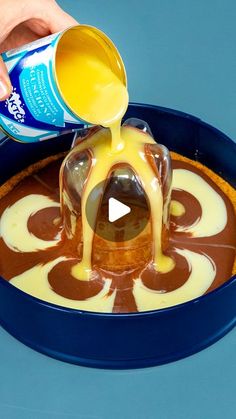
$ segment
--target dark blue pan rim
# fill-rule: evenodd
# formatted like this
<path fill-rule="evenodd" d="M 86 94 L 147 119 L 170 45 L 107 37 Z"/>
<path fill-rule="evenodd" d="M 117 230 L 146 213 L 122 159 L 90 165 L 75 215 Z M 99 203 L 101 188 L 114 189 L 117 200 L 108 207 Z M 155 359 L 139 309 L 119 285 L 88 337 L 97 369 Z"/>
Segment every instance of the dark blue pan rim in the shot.
<path fill-rule="evenodd" d="M 134 106 L 138 108 L 143 107 L 151 109 L 155 109 L 163 113 L 168 114 L 174 115 L 178 117 L 184 118 L 203 126 L 209 129 L 214 132 L 218 135 L 225 139 L 232 144 L 232 142 L 236 151 L 236 139 L 235 141 L 228 136 L 219 129 L 204 121 L 200 118 L 191 114 L 181 111 L 170 108 L 160 106 L 156 105 L 148 104 L 137 102 L 130 102 L 129 104 L 130 106 Z"/>
<path fill-rule="evenodd" d="M 194 304 L 198 304 L 202 303 L 207 299 L 213 298 L 217 295 L 227 290 L 226 289 L 235 285 L 236 283 L 236 275 L 232 277 L 220 286 L 208 293 L 196 298 L 180 304 L 173 306 L 161 309 L 147 311 L 126 313 L 105 313 L 89 311 L 74 309 L 57 305 L 40 299 L 35 297 L 28 294 L 16 287 L 6 280 L 0 276 L 0 286 L 6 287 L 20 297 L 25 299 L 35 304 L 51 309 L 70 314 L 74 314 L 92 317 L 120 318 L 141 317 L 146 317 L 156 315 L 163 315 L 186 307 L 186 308 Z"/>

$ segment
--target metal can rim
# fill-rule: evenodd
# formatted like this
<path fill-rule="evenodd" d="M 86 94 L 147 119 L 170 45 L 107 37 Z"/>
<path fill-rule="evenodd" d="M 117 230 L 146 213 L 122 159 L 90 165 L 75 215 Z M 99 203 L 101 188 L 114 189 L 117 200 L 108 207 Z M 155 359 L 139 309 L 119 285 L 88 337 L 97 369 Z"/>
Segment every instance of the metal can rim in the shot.
<path fill-rule="evenodd" d="M 54 81 L 55 82 L 60 95 L 62 99 L 66 106 L 75 117 L 80 118 L 82 123 L 89 124 L 87 123 L 94 125 L 89 121 L 84 120 L 80 115 L 76 113 L 65 99 L 62 92 L 57 78 L 56 69 L 56 55 L 59 44 L 62 38 L 67 32 L 72 30 L 81 28 L 90 30 L 100 37 L 102 41 L 106 44 L 113 50 L 113 54 L 118 64 L 121 71 L 122 79 L 123 84 L 127 87 L 127 76 L 124 63 L 120 54 L 117 48 L 113 42 L 104 32 L 97 28 L 91 25 L 79 24 L 78 25 L 74 25 L 61 32 L 57 39 L 53 53 L 52 58 L 53 73 Z"/>

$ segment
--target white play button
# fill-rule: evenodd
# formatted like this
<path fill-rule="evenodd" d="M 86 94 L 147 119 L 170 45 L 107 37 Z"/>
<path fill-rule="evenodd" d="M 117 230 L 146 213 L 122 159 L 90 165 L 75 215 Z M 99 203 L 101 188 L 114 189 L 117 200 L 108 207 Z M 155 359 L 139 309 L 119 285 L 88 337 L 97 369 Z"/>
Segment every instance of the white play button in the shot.
<path fill-rule="evenodd" d="M 139 235 L 144 229 L 151 218 L 148 198 L 143 190 L 139 187 L 137 188 L 138 183 L 136 179 L 133 175 L 129 177 L 117 176 L 111 176 L 109 180 L 105 179 L 104 181 L 98 183 L 90 192 L 87 198 L 86 207 L 86 218 L 91 228 L 97 236 L 107 241 L 115 242 L 119 243 L 131 240 Z M 97 213 L 94 213 L 95 205 L 99 207 Z"/>
<path fill-rule="evenodd" d="M 108 203 L 108 216 L 109 222 L 114 222 L 119 219 L 128 214 L 131 212 L 131 208 L 118 200 L 114 198 L 109 198 Z"/>

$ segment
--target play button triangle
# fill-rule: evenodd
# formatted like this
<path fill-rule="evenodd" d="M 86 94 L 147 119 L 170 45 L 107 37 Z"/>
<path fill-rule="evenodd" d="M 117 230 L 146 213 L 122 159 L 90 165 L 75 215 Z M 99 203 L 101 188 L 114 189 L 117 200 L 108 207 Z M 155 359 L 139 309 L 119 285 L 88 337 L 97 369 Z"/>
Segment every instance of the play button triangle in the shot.
<path fill-rule="evenodd" d="M 128 214 L 131 212 L 131 208 L 118 200 L 114 198 L 109 198 L 108 203 L 108 216 L 109 222 L 114 222 L 119 219 Z"/>

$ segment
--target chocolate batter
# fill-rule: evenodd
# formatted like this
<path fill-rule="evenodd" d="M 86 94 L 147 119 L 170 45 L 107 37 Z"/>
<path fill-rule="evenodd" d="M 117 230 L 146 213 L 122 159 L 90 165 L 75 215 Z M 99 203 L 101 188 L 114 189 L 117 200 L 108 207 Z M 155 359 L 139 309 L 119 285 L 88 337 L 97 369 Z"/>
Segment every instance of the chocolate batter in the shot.
<path fill-rule="evenodd" d="M 29 215 L 27 223 L 27 230 L 35 237 L 44 241 L 55 241 L 55 245 L 37 250 L 29 251 L 21 251 L 12 247 L 4 240 L 3 225 L 1 225 L 0 250 L 0 275 L 6 280 L 24 290 L 24 285 L 21 286 L 21 275 L 37 266 L 45 267 L 50 262 L 58 259 L 57 263 L 48 270 L 47 281 L 48 287 L 53 296 L 61 296 L 65 300 L 58 300 L 58 304 L 68 306 L 82 308 L 81 302 L 86 302 L 91 299 L 91 308 L 95 297 L 107 290 L 101 298 L 103 302 L 112 297 L 111 308 L 105 311 L 122 312 L 134 312 L 154 308 L 147 305 L 142 306 L 141 299 L 136 289 L 139 285 L 154 296 L 166 296 L 186 285 L 192 272 L 193 268 L 185 256 L 197 254 L 210 261 L 214 275 L 205 293 L 216 288 L 229 279 L 232 273 L 235 256 L 236 242 L 236 219 L 233 205 L 230 199 L 212 179 L 191 161 L 179 159 L 176 154 L 172 160 L 173 174 L 177 169 L 182 169 L 200 176 L 223 200 L 227 214 L 227 220 L 224 228 L 215 234 L 201 237 L 196 237 L 187 231 L 178 231 L 183 227 L 190 226 L 198 223 L 202 216 L 202 208 L 197 198 L 191 193 L 181 189 L 173 189 L 171 199 L 180 203 L 184 208 L 184 213 L 178 216 L 170 215 L 170 221 L 166 249 L 165 253 L 173 258 L 175 265 L 171 271 L 163 274 L 155 271 L 151 263 L 152 249 L 151 223 L 149 221 L 146 227 L 140 235 L 127 243 L 112 242 L 103 238 L 98 234 L 94 235 L 92 262 L 94 271 L 91 280 L 87 281 L 78 280 L 71 275 L 71 267 L 80 261 L 83 249 L 81 242 L 81 219 L 77 223 L 76 238 L 68 239 L 63 226 L 59 205 L 43 208 Z M 59 173 L 62 157 L 24 178 L 11 190 L 0 199 L 0 218 L 5 210 L 23 198 L 33 194 L 47 197 L 54 203 L 60 203 L 59 184 Z M 172 305 L 163 301 L 156 308 Z M 97 226 L 99 225 L 99 216 L 103 222 L 101 213 L 98 217 Z M 35 294 L 41 298 L 43 294 Z M 164 197 L 168 194 L 164 190 Z M 190 295 L 185 300 L 191 299 Z M 32 282 L 34 275 L 32 271 Z"/>

